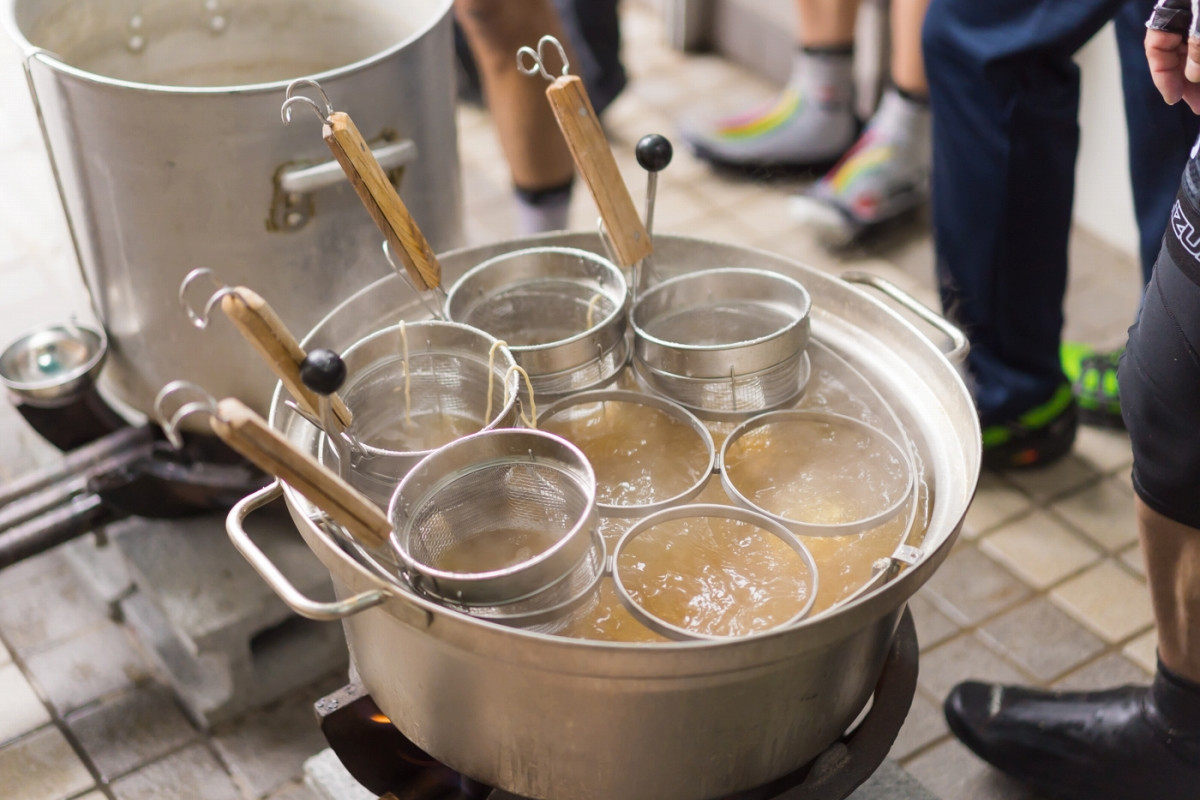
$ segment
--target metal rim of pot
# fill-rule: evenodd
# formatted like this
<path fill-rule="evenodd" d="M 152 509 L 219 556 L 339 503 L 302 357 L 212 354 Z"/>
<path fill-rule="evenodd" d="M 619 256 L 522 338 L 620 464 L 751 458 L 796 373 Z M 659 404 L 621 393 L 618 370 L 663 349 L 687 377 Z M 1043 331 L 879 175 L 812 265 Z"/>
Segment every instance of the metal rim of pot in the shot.
<path fill-rule="evenodd" d="M 0 25 L 20 48 L 26 61 L 34 58 L 57 61 L 55 68 L 76 78 L 98 84 L 145 92 L 194 95 L 225 94 L 234 89 L 241 93 L 263 92 L 280 93 L 295 77 L 254 83 L 199 87 L 149 83 L 115 78 L 88 71 L 74 66 L 57 54 L 30 41 L 16 19 L 16 0 L 8 0 L 6 11 L 0 19 Z M 351 62 L 314 73 L 308 77 L 318 81 L 334 77 L 341 73 L 362 69 L 386 60 L 422 37 L 439 24 L 447 9 L 452 8 L 454 0 L 430 0 L 431 11 L 426 22 L 415 28 L 404 38 L 386 48 Z"/>

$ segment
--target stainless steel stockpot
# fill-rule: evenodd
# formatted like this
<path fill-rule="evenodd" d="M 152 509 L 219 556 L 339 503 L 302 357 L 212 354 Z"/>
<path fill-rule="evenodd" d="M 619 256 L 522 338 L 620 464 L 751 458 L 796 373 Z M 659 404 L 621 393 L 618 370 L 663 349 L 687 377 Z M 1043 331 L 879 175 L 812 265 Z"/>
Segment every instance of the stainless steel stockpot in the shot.
<path fill-rule="evenodd" d="M 423 749 L 455 769 L 513 793 L 548 800 L 702 800 L 756 786 L 798 768 L 829 746 L 859 714 L 874 687 L 905 604 L 943 561 L 959 532 L 980 472 L 980 432 L 971 397 L 950 357 L 964 355 L 962 336 L 917 305 L 903 301 L 952 339 L 946 351 L 871 292 L 775 254 L 688 238 L 658 235 L 655 266 L 669 273 L 734 263 L 781 272 L 800 280 L 813 296 L 812 336 L 855 366 L 892 404 L 921 458 L 931 499 L 928 528 L 913 564 L 880 587 L 793 627 L 732 641 L 623 644 L 575 640 L 488 624 L 403 593 L 360 565 L 309 519 L 313 508 L 289 487 L 269 488 L 244 500 L 229 516 L 232 541 L 297 612 L 313 618 L 343 619 L 352 661 L 366 688 L 395 725 Z M 317 604 L 298 595 L 245 536 L 240 520 L 282 492 L 301 534 L 332 575 L 339 602 Z M 347 300 L 311 332 L 305 345 L 343 347 L 377 326 L 393 322 L 398 308 L 419 316 L 421 306 L 399 278 L 386 277 Z M 501 251 L 539 243 L 598 248 L 595 234 L 551 235 L 446 254 L 442 266 L 453 275 Z M 277 391 L 271 424 L 304 448 L 316 446 L 311 426 L 297 420 Z"/>
<path fill-rule="evenodd" d="M 379 233 L 320 136 L 320 123 L 307 112 L 285 127 L 279 113 L 291 79 L 316 77 L 336 107 L 351 112 L 427 237 L 439 251 L 460 245 L 461 203 L 456 133 L 451 0 L 333 2 L 329 0 L 243 0 L 211 4 L 179 0 L 4 0 L 0 23 L 20 49 L 83 276 L 112 347 L 102 379 L 117 400 L 150 415 L 155 395 L 166 382 L 183 377 L 221 396 L 237 396 L 265 416 L 275 381 L 227 325 L 202 334 L 188 323 L 176 300 L 182 276 L 196 267 L 219 268 L 225 279 L 261 290 L 291 330 L 307 331 L 341 300 L 390 270 L 380 252 Z"/>

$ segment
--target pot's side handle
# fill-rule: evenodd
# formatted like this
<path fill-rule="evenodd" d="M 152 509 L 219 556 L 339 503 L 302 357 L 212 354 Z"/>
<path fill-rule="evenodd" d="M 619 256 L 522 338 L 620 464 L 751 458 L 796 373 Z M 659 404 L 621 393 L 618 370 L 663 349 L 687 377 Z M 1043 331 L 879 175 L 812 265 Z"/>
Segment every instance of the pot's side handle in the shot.
<path fill-rule="evenodd" d="M 333 621 L 340 620 L 380 604 L 391 596 L 383 589 L 369 590 L 337 602 L 320 602 L 309 599 L 294 587 L 263 551 L 256 546 L 244 529 L 244 520 L 254 511 L 279 498 L 282 494 L 282 484 L 277 480 L 240 500 L 229 512 L 226 522 L 227 533 L 233 544 L 276 594 L 290 609 L 301 616 L 318 621 Z"/>
<path fill-rule="evenodd" d="M 929 308 L 895 284 L 881 277 L 862 271 L 848 271 L 841 274 L 841 279 L 847 282 L 868 286 L 875 289 L 888 297 L 946 336 L 950 343 L 950 348 L 944 351 L 945 356 L 953 363 L 960 363 L 965 359 L 969 349 L 969 342 L 964 332 L 942 316 Z"/>
<path fill-rule="evenodd" d="M 339 163 L 335 159 L 315 165 L 302 167 L 289 167 L 280 172 L 278 180 L 282 191 L 290 193 L 305 194 L 345 182 L 346 177 Z M 415 161 L 417 156 L 417 145 L 411 140 L 403 140 L 382 145 L 370 151 L 384 171 L 392 171 Z"/>

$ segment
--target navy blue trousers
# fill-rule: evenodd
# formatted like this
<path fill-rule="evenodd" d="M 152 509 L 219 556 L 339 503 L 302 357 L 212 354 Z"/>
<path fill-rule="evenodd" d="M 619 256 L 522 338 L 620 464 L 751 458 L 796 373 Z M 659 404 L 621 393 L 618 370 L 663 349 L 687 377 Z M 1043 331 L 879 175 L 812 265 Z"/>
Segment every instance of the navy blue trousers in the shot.
<path fill-rule="evenodd" d="M 1144 26 L 1155 0 L 931 0 L 922 34 L 933 116 L 932 203 L 938 278 L 945 313 L 963 327 L 972 341 L 968 364 L 983 425 L 1006 421 L 1047 400 L 1064 380 L 1059 357 L 1078 138 L 1079 71 L 1071 57 L 1109 20 L 1116 22 L 1130 149 L 1130 168 L 1144 277 L 1149 279 L 1184 166 L 1197 133 L 1197 119 L 1183 103 L 1167 107 L 1152 84 L 1143 48 Z"/>

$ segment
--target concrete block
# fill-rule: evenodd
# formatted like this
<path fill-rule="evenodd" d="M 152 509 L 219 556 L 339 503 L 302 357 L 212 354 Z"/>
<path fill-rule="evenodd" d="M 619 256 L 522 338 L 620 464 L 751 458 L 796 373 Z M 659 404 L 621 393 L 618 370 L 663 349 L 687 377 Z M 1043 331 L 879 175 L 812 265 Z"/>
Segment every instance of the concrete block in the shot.
<path fill-rule="evenodd" d="M 223 514 L 179 520 L 130 520 L 110 532 L 111 545 L 122 554 L 134 589 L 118 602 L 126 624 L 137 634 L 197 725 L 204 729 L 275 700 L 346 665 L 347 651 L 341 626 L 302 619 L 289 610 L 226 539 Z M 251 518 L 246 531 L 301 592 L 316 600 L 331 600 L 333 595 L 328 573 L 311 553 L 280 506 L 276 513 L 265 510 Z"/>

